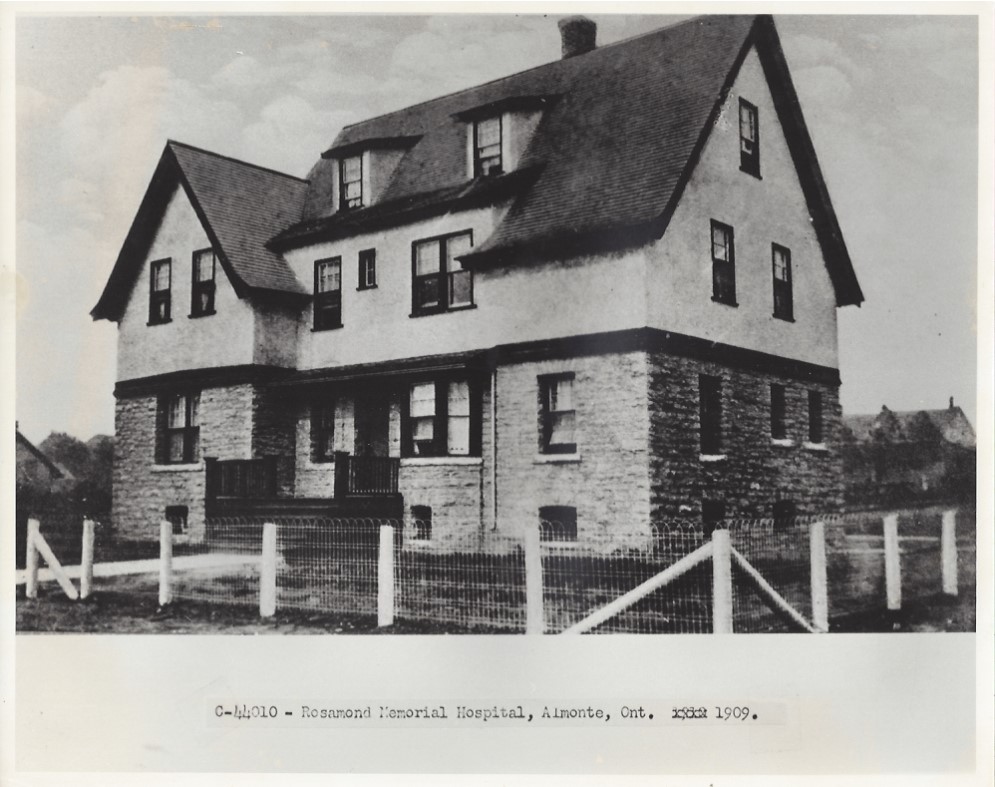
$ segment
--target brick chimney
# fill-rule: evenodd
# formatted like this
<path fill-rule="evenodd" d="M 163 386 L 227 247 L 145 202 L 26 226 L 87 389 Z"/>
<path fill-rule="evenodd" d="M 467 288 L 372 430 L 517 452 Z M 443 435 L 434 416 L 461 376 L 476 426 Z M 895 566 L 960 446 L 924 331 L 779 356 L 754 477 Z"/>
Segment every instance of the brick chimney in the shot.
<path fill-rule="evenodd" d="M 596 41 L 597 27 L 595 22 L 583 16 L 571 16 L 559 20 L 558 25 L 561 34 L 562 54 L 563 59 L 593 51 L 596 47 Z"/>

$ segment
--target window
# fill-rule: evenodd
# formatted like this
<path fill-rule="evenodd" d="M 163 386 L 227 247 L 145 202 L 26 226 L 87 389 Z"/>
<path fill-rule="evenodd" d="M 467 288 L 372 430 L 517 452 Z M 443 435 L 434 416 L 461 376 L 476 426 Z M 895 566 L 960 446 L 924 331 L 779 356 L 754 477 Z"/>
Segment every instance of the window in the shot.
<path fill-rule="evenodd" d="M 362 181 L 363 175 L 362 156 L 355 156 L 340 160 L 340 210 L 346 210 L 363 207 L 363 190 Z"/>
<path fill-rule="evenodd" d="M 188 530 L 188 506 L 174 505 L 165 507 L 165 518 L 172 526 L 172 531 L 173 535 L 185 535 Z"/>
<path fill-rule="evenodd" d="M 808 390 L 808 413 L 809 419 L 808 438 L 810 443 L 815 444 L 822 444 L 824 440 L 822 405 L 822 395 L 820 391 Z"/>
<path fill-rule="evenodd" d="M 540 530 L 540 541 L 564 542 L 577 540 L 577 519 L 576 508 L 571 506 L 544 506 L 539 508 Z"/>
<path fill-rule="evenodd" d="M 456 258 L 467 252 L 472 246 L 472 232 L 462 232 L 456 234 L 414 242 L 413 247 L 413 315 L 428 314 L 473 306 L 473 280 L 471 271 L 463 270 Z"/>
<path fill-rule="evenodd" d="M 315 261 L 314 284 L 314 320 L 313 327 L 315 331 L 331 329 L 341 327 L 341 257 L 336 257 L 328 259 Z"/>
<path fill-rule="evenodd" d="M 785 386 L 777 384 L 771 384 L 771 439 L 780 440 L 786 439 L 787 434 L 786 423 L 786 415 Z"/>
<path fill-rule="evenodd" d="M 712 219 L 711 224 L 711 248 L 712 260 L 713 300 L 721 303 L 736 306 L 735 264 L 734 237 L 733 228 Z"/>
<path fill-rule="evenodd" d="M 336 403 L 333 399 L 314 403 L 311 410 L 311 438 L 312 450 L 311 454 L 313 462 L 329 462 L 334 461 L 335 448 L 334 444 Z"/>
<path fill-rule="evenodd" d="M 702 502 L 702 519 L 704 535 L 709 538 L 713 531 L 717 528 L 721 526 L 726 515 L 725 505 L 724 501 L 711 499 L 704 499 Z"/>
<path fill-rule="evenodd" d="M 163 259 L 151 263 L 150 278 L 150 294 L 149 325 L 167 323 L 171 321 L 171 259 Z"/>
<path fill-rule="evenodd" d="M 414 383 L 410 386 L 407 407 L 406 444 L 402 453 L 407 456 L 460 456 L 479 455 L 479 404 L 475 402 L 474 390 L 467 380 L 446 380 Z"/>
<path fill-rule="evenodd" d="M 789 529 L 793 524 L 797 515 L 797 507 L 795 501 L 791 500 L 776 500 L 773 505 L 773 524 L 775 530 Z"/>
<path fill-rule="evenodd" d="M 476 121 L 473 128 L 474 138 L 474 177 L 502 174 L 502 124 L 500 116 Z"/>
<path fill-rule="evenodd" d="M 721 379 L 715 376 L 705 375 L 699 375 L 700 433 L 700 446 L 702 455 L 720 455 L 722 447 L 721 434 Z"/>
<path fill-rule="evenodd" d="M 575 413 L 573 397 L 574 374 L 570 374 L 539 377 L 540 441 L 540 452 L 550 454 L 574 454 L 577 450 L 575 431 Z"/>
<path fill-rule="evenodd" d="M 358 287 L 359 290 L 375 288 L 377 286 L 376 273 L 376 254 L 375 249 L 367 249 L 359 252 L 359 264 Z"/>
<path fill-rule="evenodd" d="M 758 108 L 744 99 L 739 98 L 740 157 L 741 170 L 756 177 L 760 178 Z"/>
<path fill-rule="evenodd" d="M 789 321 L 793 321 L 793 305 L 791 259 L 790 250 L 777 244 L 772 244 L 772 262 L 774 317 Z"/>
<path fill-rule="evenodd" d="M 159 431 L 160 439 L 158 443 L 159 453 L 158 460 L 160 464 L 176 464 L 197 462 L 199 458 L 199 394 L 175 394 L 160 399 L 159 407 L 162 426 Z"/>
<path fill-rule="evenodd" d="M 215 289 L 216 255 L 212 248 L 193 253 L 193 277 L 191 311 L 191 316 L 195 317 L 215 314 Z"/>
<path fill-rule="evenodd" d="M 411 516 L 413 531 L 412 540 L 426 541 L 431 539 L 432 527 L 432 507 L 423 505 L 416 505 L 411 507 Z"/>

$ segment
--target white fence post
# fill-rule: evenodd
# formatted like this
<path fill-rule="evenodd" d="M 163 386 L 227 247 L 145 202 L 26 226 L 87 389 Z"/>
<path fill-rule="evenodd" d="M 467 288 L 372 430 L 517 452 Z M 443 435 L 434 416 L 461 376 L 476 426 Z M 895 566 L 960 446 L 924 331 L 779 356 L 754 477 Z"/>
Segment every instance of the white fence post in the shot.
<path fill-rule="evenodd" d="M 942 589 L 944 594 L 958 596 L 958 576 L 956 530 L 956 509 L 944 511 L 942 517 L 941 545 L 942 563 Z"/>
<path fill-rule="evenodd" d="M 172 600 L 172 547 L 173 527 L 172 523 L 166 520 L 161 520 L 160 526 L 159 607 L 167 606 Z"/>
<path fill-rule="evenodd" d="M 733 632 L 733 595 L 731 561 L 731 545 L 730 534 L 727 529 L 717 529 L 712 532 L 713 584 L 713 633 L 722 634 Z"/>
<path fill-rule="evenodd" d="M 263 524 L 262 539 L 262 547 L 260 571 L 259 610 L 261 617 L 265 618 L 272 617 L 276 610 L 276 570 L 277 536 L 275 523 L 267 522 Z"/>
<path fill-rule="evenodd" d="M 38 570 L 38 551 L 36 547 L 36 538 L 40 529 L 40 524 L 37 519 L 29 518 L 27 524 L 26 553 L 25 559 L 26 573 L 26 597 L 32 599 L 37 598 Z"/>
<path fill-rule="evenodd" d="M 901 606 L 901 573 L 898 532 L 898 514 L 888 514 L 883 521 L 885 557 L 885 572 L 887 603 L 888 610 L 899 610 Z"/>
<path fill-rule="evenodd" d="M 378 627 L 392 626 L 394 622 L 395 592 L 394 569 L 394 529 L 392 525 L 381 525 L 379 536 L 379 551 L 377 584 L 378 590 Z"/>
<path fill-rule="evenodd" d="M 813 625 L 817 632 L 824 633 L 829 632 L 828 611 L 828 593 L 825 533 L 825 524 L 818 520 L 810 525 L 810 556 L 811 594 Z"/>
<path fill-rule="evenodd" d="M 527 525 L 524 534 L 526 594 L 526 634 L 532 635 L 543 634 L 545 630 L 543 592 L 543 575 L 541 555 L 540 526 Z"/>
<path fill-rule="evenodd" d="M 94 521 L 84 517 L 83 524 L 80 570 L 80 598 L 85 599 L 89 597 L 92 591 L 94 553 L 95 525 Z"/>

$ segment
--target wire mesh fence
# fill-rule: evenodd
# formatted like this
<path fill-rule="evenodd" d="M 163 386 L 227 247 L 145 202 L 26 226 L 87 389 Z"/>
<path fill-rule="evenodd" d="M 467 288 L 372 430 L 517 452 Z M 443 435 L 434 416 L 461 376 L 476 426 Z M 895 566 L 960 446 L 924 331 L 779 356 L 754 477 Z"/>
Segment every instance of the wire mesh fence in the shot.
<path fill-rule="evenodd" d="M 444 543 L 434 544 L 424 537 L 429 531 L 427 522 L 413 518 L 401 532 L 395 564 L 396 597 L 396 615 L 402 619 L 431 620 L 459 625 L 474 629 L 483 628 L 501 631 L 524 631 L 526 623 L 525 565 L 523 538 L 492 532 L 484 533 L 475 528 L 468 528 L 462 535 L 450 536 Z"/>
<path fill-rule="evenodd" d="M 198 544 L 174 543 L 169 599 L 262 609 L 263 587 L 272 587 L 276 610 L 375 617 L 382 611 L 385 581 L 396 619 L 444 624 L 447 630 L 509 632 L 533 630 L 537 604 L 542 630 L 555 634 L 577 627 L 596 633 L 707 633 L 716 630 L 712 530 L 694 519 L 657 522 L 649 535 L 636 542 L 623 526 L 596 537 L 576 533 L 576 523 L 544 520 L 528 541 L 526 524 L 509 534 L 468 525 L 464 530 L 433 534 L 429 524 L 419 520 L 354 519 L 267 517 L 274 546 L 266 557 L 263 517 L 210 518 L 203 540 Z M 884 511 L 779 520 L 747 519 L 722 521 L 732 549 L 732 627 L 737 633 L 811 630 L 815 616 L 814 521 L 823 523 L 829 619 L 836 620 L 886 607 Z M 904 602 L 940 595 L 943 575 L 943 508 L 895 512 L 902 598 Z M 158 546 L 134 551 L 141 565 L 115 574 L 117 564 L 107 563 L 98 525 L 93 587 L 154 596 L 160 592 Z M 956 561 L 961 592 L 974 593 L 977 525 L 973 509 L 960 509 L 956 515 Z M 271 566 L 271 585 L 266 585 L 266 565 Z M 393 558 L 384 564 L 384 549 Z"/>
<path fill-rule="evenodd" d="M 546 630 L 552 632 L 563 631 L 626 593 L 634 590 L 707 543 L 701 523 L 689 521 L 661 522 L 654 529 L 652 539 L 643 547 L 622 546 L 607 538 L 570 542 L 558 541 L 554 536 L 563 530 L 560 522 L 542 521 L 541 526 L 543 595 Z M 593 628 L 591 633 L 700 633 L 712 631 L 711 568 L 706 559 L 665 585 L 653 590 Z"/>

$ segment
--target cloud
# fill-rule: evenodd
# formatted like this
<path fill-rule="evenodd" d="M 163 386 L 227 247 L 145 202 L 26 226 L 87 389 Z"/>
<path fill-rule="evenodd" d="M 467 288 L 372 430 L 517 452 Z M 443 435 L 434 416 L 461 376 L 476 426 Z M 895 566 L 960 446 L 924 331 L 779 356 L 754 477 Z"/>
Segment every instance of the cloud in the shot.
<path fill-rule="evenodd" d="M 292 66 L 280 65 L 264 65 L 253 56 L 243 54 L 237 56 L 219 70 L 210 78 L 210 82 L 213 87 L 226 90 L 235 89 L 249 89 L 256 90 L 272 84 L 284 82 L 294 70 Z"/>
<path fill-rule="evenodd" d="M 16 102 L 17 122 L 23 128 L 28 125 L 40 122 L 47 116 L 52 107 L 52 102 L 49 96 L 41 91 L 26 85 L 17 85 L 16 90 Z"/>
<path fill-rule="evenodd" d="M 328 147 L 341 127 L 358 119 L 353 111 L 319 111 L 303 98 L 294 94 L 276 99 L 261 111 L 259 119 L 245 128 L 241 134 L 242 148 L 246 160 L 293 174 L 302 175 L 306 173 L 322 151 Z"/>
<path fill-rule="evenodd" d="M 794 80 L 798 94 L 804 106 L 813 106 L 821 113 L 845 104 L 853 92 L 853 88 L 849 79 L 839 68 L 829 65 L 819 65 L 800 69 L 794 73 Z"/>

